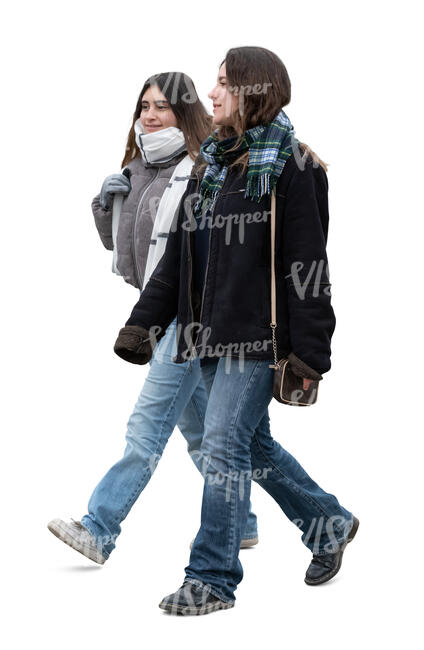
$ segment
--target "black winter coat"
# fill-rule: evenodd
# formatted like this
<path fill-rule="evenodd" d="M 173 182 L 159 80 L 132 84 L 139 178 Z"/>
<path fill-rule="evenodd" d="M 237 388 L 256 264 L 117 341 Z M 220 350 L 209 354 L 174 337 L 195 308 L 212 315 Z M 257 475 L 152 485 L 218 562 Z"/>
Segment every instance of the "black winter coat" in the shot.
<path fill-rule="evenodd" d="M 203 296 L 198 295 L 192 286 L 195 220 L 190 213 L 201 178 L 194 171 L 175 217 L 164 254 L 134 308 L 126 325 L 138 325 L 146 330 L 157 325 L 158 339 L 163 336 L 167 327 L 177 315 L 177 326 L 181 326 L 175 363 L 182 363 L 198 355 L 214 357 L 225 356 L 273 360 L 270 289 L 270 197 L 266 196 L 258 203 L 245 198 L 246 174 L 230 167 L 214 209 L 209 237 L 209 252 Z M 328 182 L 325 170 L 314 163 L 310 155 L 303 163 L 292 154 L 288 159 L 276 187 L 276 255 L 277 349 L 279 359 L 291 351 L 315 371 L 323 373 L 330 369 L 330 342 L 335 326 L 335 318 L 331 303 L 326 248 L 328 225 Z"/>

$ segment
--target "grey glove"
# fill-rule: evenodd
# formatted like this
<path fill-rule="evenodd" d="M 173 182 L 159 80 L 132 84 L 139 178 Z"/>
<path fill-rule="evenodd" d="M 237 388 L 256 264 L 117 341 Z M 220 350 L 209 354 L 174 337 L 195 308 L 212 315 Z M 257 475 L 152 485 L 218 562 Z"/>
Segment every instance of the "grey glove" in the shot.
<path fill-rule="evenodd" d="M 105 178 L 102 186 L 99 201 L 101 206 L 104 210 L 108 210 L 112 208 L 114 194 L 120 194 L 127 195 L 131 189 L 131 184 L 127 174 L 113 174 Z"/>
<path fill-rule="evenodd" d="M 149 332 L 140 326 L 130 325 L 123 328 L 119 331 L 119 335 L 115 343 L 114 348 L 115 353 L 123 359 L 131 363 L 143 365 L 149 362 L 152 357 L 152 345 L 150 339 Z"/>

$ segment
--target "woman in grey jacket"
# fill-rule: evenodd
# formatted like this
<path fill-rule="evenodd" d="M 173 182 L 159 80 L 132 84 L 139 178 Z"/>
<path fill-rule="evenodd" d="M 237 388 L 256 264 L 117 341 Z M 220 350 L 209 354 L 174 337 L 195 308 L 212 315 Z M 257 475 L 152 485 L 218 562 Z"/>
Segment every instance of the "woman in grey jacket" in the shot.
<path fill-rule="evenodd" d="M 150 77 L 143 86 L 138 99 L 122 165 L 122 173 L 109 176 L 105 179 L 100 194 L 93 199 L 92 208 L 98 232 L 105 247 L 114 252 L 113 270 L 127 282 L 142 290 L 162 255 L 174 215 L 187 185 L 193 163 L 202 142 L 210 133 L 210 119 L 198 97 L 192 81 L 186 74 L 171 72 Z M 103 564 L 114 549 L 121 523 L 150 479 L 176 424 L 187 441 L 189 454 L 197 467 L 202 472 L 199 450 L 203 435 L 204 419 L 208 396 L 201 376 L 200 363 L 175 364 L 172 360 L 176 344 L 176 318 L 169 326 L 150 360 L 150 369 L 127 426 L 125 451 L 123 456 L 106 474 L 93 491 L 88 504 L 88 512 L 80 521 L 55 519 L 48 524 L 49 530 L 65 543 L 99 564 Z M 242 544 L 243 548 L 257 543 L 256 517 L 251 511 Z"/>

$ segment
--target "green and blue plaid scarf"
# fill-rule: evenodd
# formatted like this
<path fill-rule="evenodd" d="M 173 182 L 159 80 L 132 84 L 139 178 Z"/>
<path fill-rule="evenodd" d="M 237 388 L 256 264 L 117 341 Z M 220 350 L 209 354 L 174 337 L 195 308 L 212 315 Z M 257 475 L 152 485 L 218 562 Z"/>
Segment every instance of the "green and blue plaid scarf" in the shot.
<path fill-rule="evenodd" d="M 231 151 L 239 136 L 235 136 L 219 141 L 216 130 L 201 146 L 200 152 L 208 164 L 199 188 L 199 198 L 194 208 L 194 214 L 206 211 L 212 211 L 219 193 L 222 187 L 230 164 L 243 153 L 248 150 L 249 159 L 245 197 L 259 202 L 264 194 L 270 194 L 275 186 L 287 160 L 292 153 L 292 145 L 299 142 L 294 136 L 295 131 L 289 119 L 284 111 L 280 111 L 271 123 L 254 127 L 246 131 L 240 144 L 236 150 Z"/>

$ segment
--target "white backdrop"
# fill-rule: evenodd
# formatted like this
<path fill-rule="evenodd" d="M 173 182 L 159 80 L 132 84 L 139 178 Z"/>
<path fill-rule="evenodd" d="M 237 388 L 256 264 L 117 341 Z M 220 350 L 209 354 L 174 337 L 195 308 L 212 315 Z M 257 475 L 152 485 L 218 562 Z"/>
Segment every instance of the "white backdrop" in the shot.
<path fill-rule="evenodd" d="M 421 376 L 422 321 L 419 311 L 422 292 L 423 199 L 422 70 L 421 26 L 418 2 L 252 2 L 79 2 L 16 2 L 3 9 L 0 45 L 2 65 L 1 173 L 2 383 L 2 584 L 7 648 L 130 648 L 180 645 L 189 648 L 248 647 L 333 648 L 417 646 L 419 624 L 416 568 L 421 566 L 422 517 Z M 114 342 L 139 293 L 110 272 L 111 257 L 98 238 L 89 204 L 107 174 L 118 172 L 138 92 L 149 74 L 172 69 L 189 73 L 209 111 L 208 94 L 228 47 L 253 44 L 274 50 L 286 64 L 292 83 L 292 101 L 285 109 L 299 136 L 329 164 L 330 222 L 328 249 L 337 326 L 333 341 L 333 366 L 321 386 L 319 404 L 309 409 L 295 409 L 272 402 L 272 433 L 320 484 L 360 519 L 358 535 L 346 551 L 338 577 L 321 587 L 309 587 L 302 581 L 311 557 L 297 530 L 258 486 L 252 487 L 252 500 L 259 519 L 259 546 L 241 553 L 245 576 L 237 591 L 236 607 L 207 617 L 171 618 L 157 608 L 160 599 L 180 586 L 189 557 L 189 544 L 199 526 L 202 483 L 186 452 L 182 435 L 176 430 L 152 480 L 124 522 L 116 550 L 102 568 L 57 541 L 45 527 L 52 517 L 81 518 L 94 485 L 123 453 L 126 425 L 147 371 L 124 362 L 112 353 Z"/>

